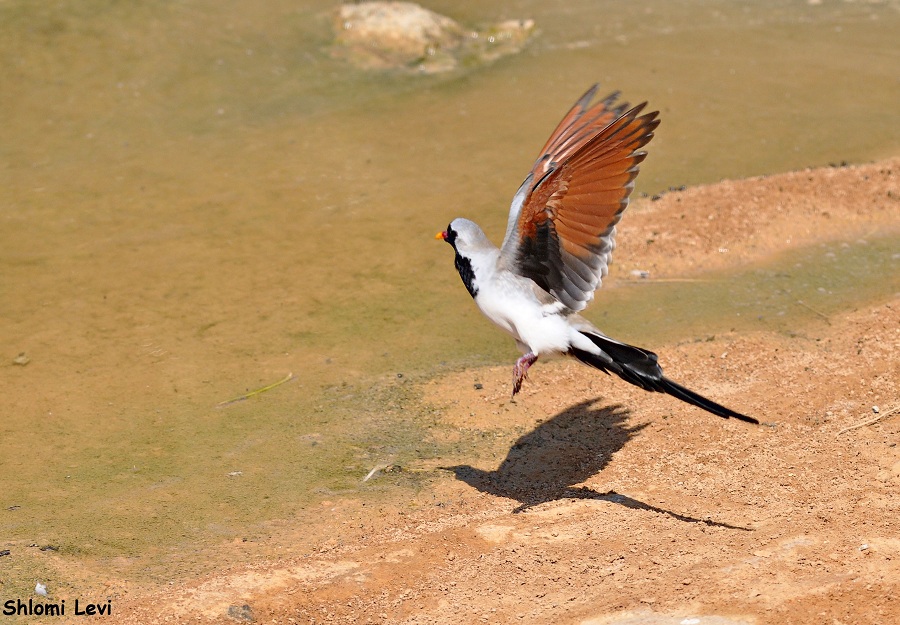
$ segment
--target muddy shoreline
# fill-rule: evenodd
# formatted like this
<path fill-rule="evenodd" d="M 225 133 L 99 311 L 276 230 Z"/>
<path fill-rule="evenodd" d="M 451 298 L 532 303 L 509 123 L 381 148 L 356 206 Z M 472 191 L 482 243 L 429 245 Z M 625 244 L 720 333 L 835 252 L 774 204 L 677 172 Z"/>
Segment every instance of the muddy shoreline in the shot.
<path fill-rule="evenodd" d="M 228 623 L 248 613 L 258 622 L 415 623 L 495 622 L 672 623 L 695 617 L 697 623 L 882 623 L 900 619 L 900 553 L 895 514 L 900 502 L 900 416 L 892 412 L 900 400 L 900 302 L 895 294 L 829 318 L 813 321 L 791 334 L 772 332 L 734 333 L 664 346 L 659 351 L 668 373 L 701 392 L 760 417 L 762 427 L 718 419 L 664 396 L 650 395 L 567 361 L 551 362 L 534 371 L 517 402 L 508 401 L 508 366 L 451 373 L 421 386 L 421 401 L 435 409 L 434 437 L 480 437 L 486 440 L 478 457 L 447 457 L 403 468 L 428 476 L 417 495 L 375 507 L 351 496 L 322 501 L 315 537 L 296 535 L 298 548 L 196 580 L 178 581 L 164 591 L 118 589 L 121 623 L 155 623 L 170 620 Z M 734 263 L 748 263 L 785 247 L 898 232 L 898 159 L 868 165 L 813 170 L 693 188 L 640 204 L 624 221 L 614 280 L 630 280 L 629 270 L 639 265 L 662 277 L 689 276 Z M 278 543 L 290 544 L 290 522 L 284 523 Z M 373 479 L 389 487 L 392 476 L 381 470 Z"/>

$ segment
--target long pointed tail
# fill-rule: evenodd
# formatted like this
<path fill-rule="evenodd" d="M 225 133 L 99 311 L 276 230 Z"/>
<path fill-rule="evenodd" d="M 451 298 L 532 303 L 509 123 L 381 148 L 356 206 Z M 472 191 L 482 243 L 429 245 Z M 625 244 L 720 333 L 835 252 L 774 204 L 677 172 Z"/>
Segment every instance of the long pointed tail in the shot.
<path fill-rule="evenodd" d="M 582 331 L 581 334 L 588 338 L 604 352 L 600 356 L 581 349 L 573 348 L 568 353 L 584 363 L 608 373 L 614 373 L 628 382 L 649 391 L 665 393 L 724 418 L 734 418 L 750 423 L 759 424 L 758 420 L 727 408 L 665 377 L 654 353 L 640 348 L 622 343 L 601 335 Z"/>

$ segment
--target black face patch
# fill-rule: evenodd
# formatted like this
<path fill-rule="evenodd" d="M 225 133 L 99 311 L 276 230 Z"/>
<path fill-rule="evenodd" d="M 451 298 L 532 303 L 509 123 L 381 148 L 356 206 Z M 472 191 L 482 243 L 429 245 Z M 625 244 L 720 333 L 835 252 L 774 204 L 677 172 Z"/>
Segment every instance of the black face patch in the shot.
<path fill-rule="evenodd" d="M 444 240 L 455 248 L 455 242 L 458 234 L 449 224 L 445 232 L 446 236 L 445 236 Z"/>

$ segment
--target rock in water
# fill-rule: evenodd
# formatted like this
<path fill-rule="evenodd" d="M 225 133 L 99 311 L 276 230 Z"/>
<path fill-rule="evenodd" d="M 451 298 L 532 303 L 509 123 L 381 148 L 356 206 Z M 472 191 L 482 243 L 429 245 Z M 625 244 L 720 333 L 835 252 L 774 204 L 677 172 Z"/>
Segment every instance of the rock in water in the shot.
<path fill-rule="evenodd" d="M 376 70 L 400 69 L 431 74 L 455 69 L 461 66 L 470 67 L 489 62 L 522 49 L 534 31 L 534 22 L 530 20 L 508 20 L 480 30 L 467 29 L 452 19 L 409 2 L 363 2 L 358 4 L 344 4 L 336 11 L 334 23 L 336 36 L 332 54 L 360 68 Z"/>

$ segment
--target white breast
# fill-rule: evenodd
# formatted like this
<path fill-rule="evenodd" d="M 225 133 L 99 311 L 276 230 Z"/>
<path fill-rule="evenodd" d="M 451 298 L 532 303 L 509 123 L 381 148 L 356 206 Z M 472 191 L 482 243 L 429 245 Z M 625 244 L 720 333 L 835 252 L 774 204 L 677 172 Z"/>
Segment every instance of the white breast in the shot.
<path fill-rule="evenodd" d="M 572 330 L 563 314 L 565 307 L 560 302 L 542 303 L 536 295 L 531 281 L 505 270 L 498 270 L 482 276 L 479 271 L 479 291 L 475 301 L 481 311 L 492 321 L 513 336 L 523 351 L 530 351 L 538 356 L 568 352 Z"/>

